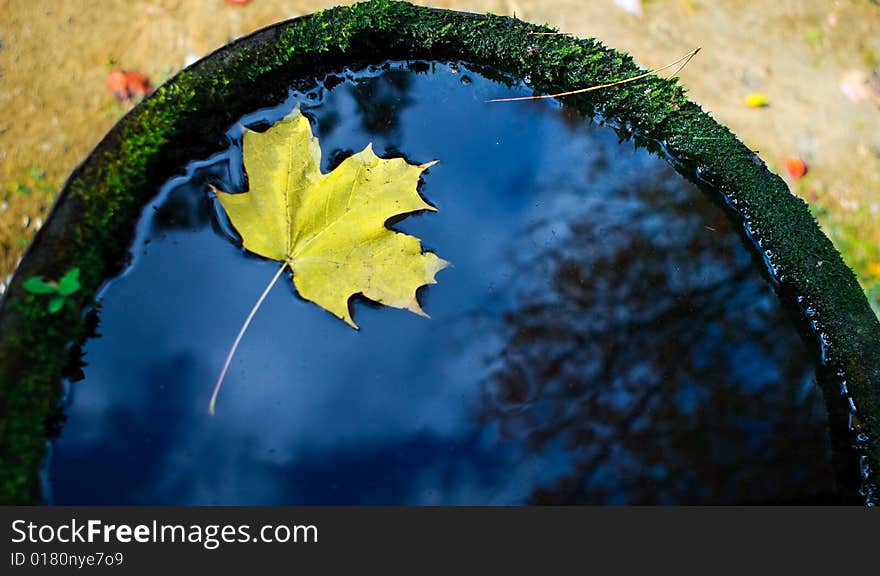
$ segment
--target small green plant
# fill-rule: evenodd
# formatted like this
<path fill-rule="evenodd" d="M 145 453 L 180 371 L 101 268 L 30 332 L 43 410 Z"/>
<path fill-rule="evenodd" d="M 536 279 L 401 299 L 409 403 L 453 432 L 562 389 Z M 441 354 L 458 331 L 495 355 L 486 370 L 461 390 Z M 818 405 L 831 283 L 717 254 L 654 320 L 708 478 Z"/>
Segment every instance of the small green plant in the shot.
<path fill-rule="evenodd" d="M 75 267 L 70 269 L 58 282 L 48 281 L 41 277 L 32 277 L 27 279 L 23 285 L 26 290 L 34 294 L 54 296 L 48 302 L 48 310 L 51 314 L 55 314 L 62 309 L 68 297 L 78 291 L 81 286 L 79 281 L 80 269 Z"/>
<path fill-rule="evenodd" d="M 47 196 L 53 200 L 57 194 L 58 186 L 47 178 L 46 172 L 37 166 L 32 166 L 29 171 L 27 178 L 23 181 L 13 181 L 8 186 L 11 190 L 22 196 L 32 196 L 34 192 L 38 192 Z"/>

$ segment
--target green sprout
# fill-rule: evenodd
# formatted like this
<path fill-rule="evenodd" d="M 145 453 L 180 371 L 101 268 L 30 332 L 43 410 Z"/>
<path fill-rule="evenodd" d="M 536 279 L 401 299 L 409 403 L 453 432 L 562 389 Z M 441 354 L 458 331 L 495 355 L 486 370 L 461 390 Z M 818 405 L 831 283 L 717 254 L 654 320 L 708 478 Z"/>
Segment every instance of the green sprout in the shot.
<path fill-rule="evenodd" d="M 46 172 L 38 166 L 32 166 L 28 173 L 28 177 L 20 181 L 13 181 L 7 187 L 22 196 L 30 196 L 37 192 L 44 194 L 53 199 L 56 195 L 58 186 L 47 178 Z"/>
<path fill-rule="evenodd" d="M 34 294 L 43 295 L 52 295 L 47 308 L 50 313 L 54 314 L 62 309 L 68 297 L 76 292 L 80 289 L 81 285 L 79 281 L 80 269 L 76 267 L 69 270 L 58 282 L 48 281 L 41 277 L 32 277 L 27 279 L 23 285 L 26 290 Z"/>

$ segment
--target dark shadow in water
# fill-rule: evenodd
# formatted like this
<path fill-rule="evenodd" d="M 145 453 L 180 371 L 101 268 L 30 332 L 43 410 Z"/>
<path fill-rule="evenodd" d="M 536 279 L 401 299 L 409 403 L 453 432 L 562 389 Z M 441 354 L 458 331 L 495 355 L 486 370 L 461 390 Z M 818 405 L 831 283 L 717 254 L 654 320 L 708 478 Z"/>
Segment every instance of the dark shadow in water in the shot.
<path fill-rule="evenodd" d="M 49 474 L 56 504 L 403 504 L 626 503 L 719 503 L 817 501 L 833 498 L 825 415 L 814 379 L 814 363 L 724 212 L 659 159 L 620 141 L 612 130 L 575 119 L 551 101 L 488 105 L 487 98 L 517 94 L 462 66 L 395 66 L 325 79 L 320 88 L 241 119 L 241 124 L 264 130 L 300 103 L 320 138 L 324 172 L 371 141 L 379 156 L 405 156 L 413 163 L 441 160 L 423 175 L 422 195 L 440 211 L 395 221 L 394 228 L 421 238 L 424 246 L 453 263 L 420 298 L 431 319 L 354 300 L 359 333 L 296 294 L 288 277 L 271 292 L 242 343 L 221 394 L 216 418 L 207 415 L 209 392 L 240 323 L 279 265 L 244 252 L 208 189 L 209 182 L 231 192 L 247 190 L 241 157 L 241 125 L 229 129 L 230 151 L 207 160 L 194 158 L 186 177 L 171 179 L 141 220 L 132 266 L 103 290 L 99 333 L 84 346 L 83 380 L 73 384 L 63 433 L 56 443 Z"/>
<path fill-rule="evenodd" d="M 390 137 L 396 136 L 400 128 L 400 115 L 412 102 L 409 91 L 413 75 L 411 71 L 391 70 L 379 77 L 371 78 L 365 78 L 355 81 L 351 91 L 352 95 L 357 104 L 364 132 Z"/>
<path fill-rule="evenodd" d="M 746 253 L 736 250 L 737 237 L 712 205 L 696 203 L 667 177 L 621 191 L 583 218 L 568 223 L 569 240 L 529 256 L 546 281 L 536 281 L 518 296 L 518 305 L 503 316 L 510 333 L 499 355 L 484 395 L 483 421 L 499 423 L 504 436 L 540 453 L 557 441 L 577 457 L 576 470 L 533 492 L 532 502 L 551 504 L 598 503 L 693 503 L 776 502 L 787 499 L 830 499 L 833 495 L 817 493 L 831 484 L 830 467 L 815 465 L 828 459 L 823 400 L 815 388 L 813 360 Z"/>

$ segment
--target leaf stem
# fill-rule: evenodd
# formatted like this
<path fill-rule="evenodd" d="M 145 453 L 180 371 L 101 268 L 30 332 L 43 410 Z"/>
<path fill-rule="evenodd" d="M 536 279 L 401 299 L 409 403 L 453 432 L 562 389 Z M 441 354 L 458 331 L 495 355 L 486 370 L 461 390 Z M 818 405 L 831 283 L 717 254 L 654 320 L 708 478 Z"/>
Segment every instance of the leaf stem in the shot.
<path fill-rule="evenodd" d="M 289 262 L 284 262 L 280 267 L 255 304 L 249 313 L 231 347 L 225 360 L 223 367 L 215 384 L 209 405 L 209 411 L 210 415 L 214 416 L 216 402 L 222 383 L 225 378 L 233 357 L 238 347 L 243 336 L 256 313 L 284 270 L 289 266 Z"/>

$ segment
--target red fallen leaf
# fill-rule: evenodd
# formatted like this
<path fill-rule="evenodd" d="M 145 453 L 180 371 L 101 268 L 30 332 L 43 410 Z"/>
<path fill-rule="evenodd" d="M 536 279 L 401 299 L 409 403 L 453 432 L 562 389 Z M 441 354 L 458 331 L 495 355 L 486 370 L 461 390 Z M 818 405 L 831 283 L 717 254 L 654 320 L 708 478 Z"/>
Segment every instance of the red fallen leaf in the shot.
<path fill-rule="evenodd" d="M 145 75 L 139 72 L 131 71 L 115 71 L 110 74 L 107 79 L 107 87 L 114 95 L 118 101 L 130 100 L 137 96 L 147 96 L 152 90 L 149 78 Z"/>
<path fill-rule="evenodd" d="M 249 0 L 226 0 L 227 5 L 228 4 L 235 5 L 240 5 L 242 6 L 247 4 L 251 1 Z"/>
<path fill-rule="evenodd" d="M 804 176 L 808 172 L 808 168 L 802 159 L 796 156 L 790 156 L 785 158 L 784 162 L 787 170 L 791 177 L 798 179 Z"/>

